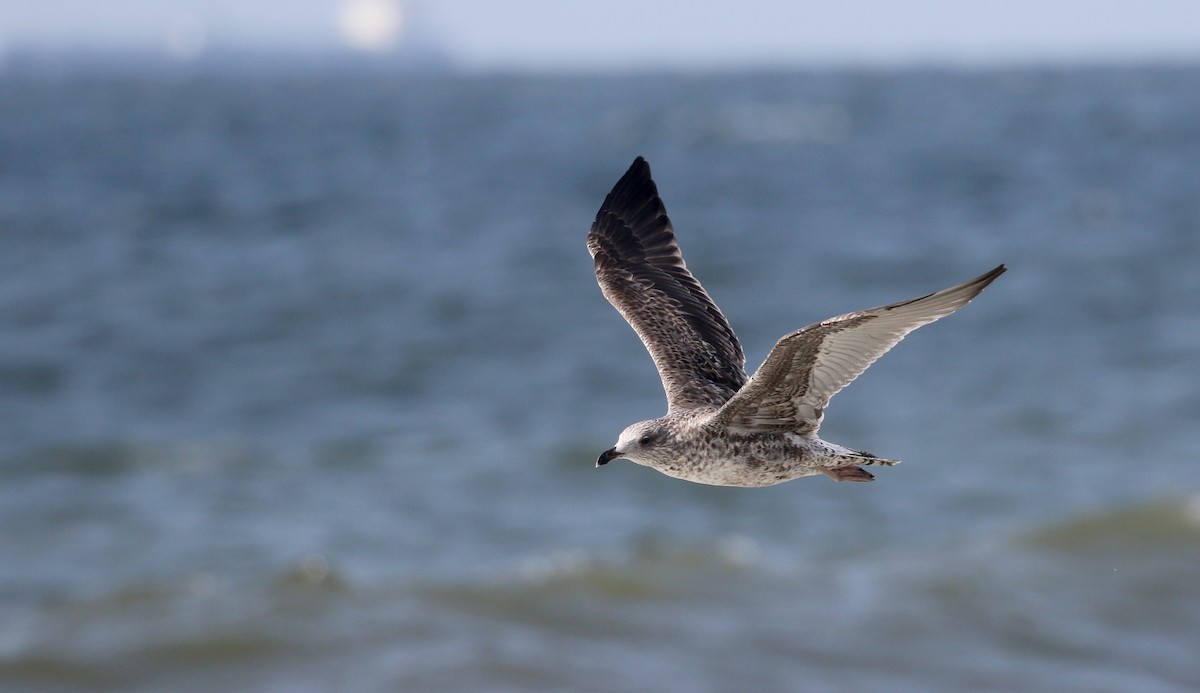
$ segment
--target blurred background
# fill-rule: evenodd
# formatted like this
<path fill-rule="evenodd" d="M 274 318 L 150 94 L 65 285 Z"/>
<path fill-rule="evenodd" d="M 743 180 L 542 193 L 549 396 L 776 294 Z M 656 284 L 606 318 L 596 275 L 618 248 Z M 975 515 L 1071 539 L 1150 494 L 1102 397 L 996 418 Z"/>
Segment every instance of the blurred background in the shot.
<path fill-rule="evenodd" d="M 1200 687 L 1200 388 L 1200 11 L 1194 3 L 1106 1 L 738 3 L 428 0 L 6 1 L 0 8 L 0 691 L 297 691 L 922 690 L 1192 691 Z M 648 157 L 690 266 L 739 331 L 752 370 L 784 332 L 837 314 L 925 294 L 1007 262 L 1010 271 L 962 313 L 915 333 L 835 399 L 822 432 L 828 440 L 906 461 L 865 486 L 812 478 L 757 491 L 693 486 L 626 463 L 592 468 L 625 424 L 664 412 L 664 397 L 645 349 L 596 288 L 584 235 L 603 197 L 637 154 Z"/>

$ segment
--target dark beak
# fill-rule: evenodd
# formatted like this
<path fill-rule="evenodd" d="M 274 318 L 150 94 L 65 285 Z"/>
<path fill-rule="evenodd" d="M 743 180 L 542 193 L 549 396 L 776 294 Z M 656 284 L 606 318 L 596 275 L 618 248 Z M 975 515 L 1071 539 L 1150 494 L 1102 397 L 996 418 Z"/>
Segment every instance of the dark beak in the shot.
<path fill-rule="evenodd" d="M 615 447 L 607 450 L 602 453 L 597 460 L 596 465 L 598 467 L 606 464 L 612 460 L 621 457 Z"/>

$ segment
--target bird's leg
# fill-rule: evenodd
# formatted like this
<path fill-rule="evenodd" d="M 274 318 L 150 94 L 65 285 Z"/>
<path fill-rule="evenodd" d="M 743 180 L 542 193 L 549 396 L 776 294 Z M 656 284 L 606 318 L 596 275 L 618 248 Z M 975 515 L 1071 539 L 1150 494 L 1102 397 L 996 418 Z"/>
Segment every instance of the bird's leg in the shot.
<path fill-rule="evenodd" d="M 874 476 L 860 467 L 852 465 L 821 470 L 825 474 L 836 481 L 848 481 L 865 482 L 873 480 Z"/>

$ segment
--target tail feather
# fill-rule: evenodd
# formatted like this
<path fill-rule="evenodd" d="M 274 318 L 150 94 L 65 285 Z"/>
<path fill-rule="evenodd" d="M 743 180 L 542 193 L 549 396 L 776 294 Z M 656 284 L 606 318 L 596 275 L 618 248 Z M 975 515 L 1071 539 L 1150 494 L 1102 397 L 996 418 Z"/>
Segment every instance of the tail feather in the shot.
<path fill-rule="evenodd" d="M 896 460 L 879 457 L 869 452 L 853 450 L 839 446 L 832 458 L 836 463 L 857 464 L 888 466 L 893 466 L 900 463 L 900 460 Z"/>
<path fill-rule="evenodd" d="M 867 452 L 846 449 L 841 453 L 832 458 L 836 466 L 832 466 L 822 471 L 828 476 L 837 481 L 859 481 L 863 482 L 873 480 L 874 476 L 858 465 L 893 466 L 901 462 L 897 460 L 881 458 Z"/>
<path fill-rule="evenodd" d="M 858 459 L 858 463 L 868 465 L 891 466 L 899 464 L 900 460 L 889 459 L 877 457 L 868 453 L 862 453 L 864 457 Z"/>

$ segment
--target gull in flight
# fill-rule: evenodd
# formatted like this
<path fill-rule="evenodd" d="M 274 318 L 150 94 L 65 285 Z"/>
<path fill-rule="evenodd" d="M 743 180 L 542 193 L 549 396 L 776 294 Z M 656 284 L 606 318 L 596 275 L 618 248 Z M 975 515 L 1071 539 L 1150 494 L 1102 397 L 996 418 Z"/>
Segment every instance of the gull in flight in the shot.
<path fill-rule="evenodd" d="M 711 485 L 761 487 L 820 473 L 838 481 L 869 481 L 874 478 L 862 465 L 891 466 L 899 462 L 821 440 L 817 435 L 829 400 L 911 331 L 961 309 L 1007 269 L 1002 265 L 968 282 L 918 298 L 831 318 L 783 336 L 751 378 L 746 376 L 744 351 L 726 319 L 686 266 L 646 161 L 639 156 L 605 199 L 588 234 L 587 243 L 602 292 L 638 334 L 655 362 L 666 393 L 669 411 L 662 417 L 632 424 L 623 430 L 614 446 L 598 456 L 597 467 L 622 458 L 681 479 Z"/>

